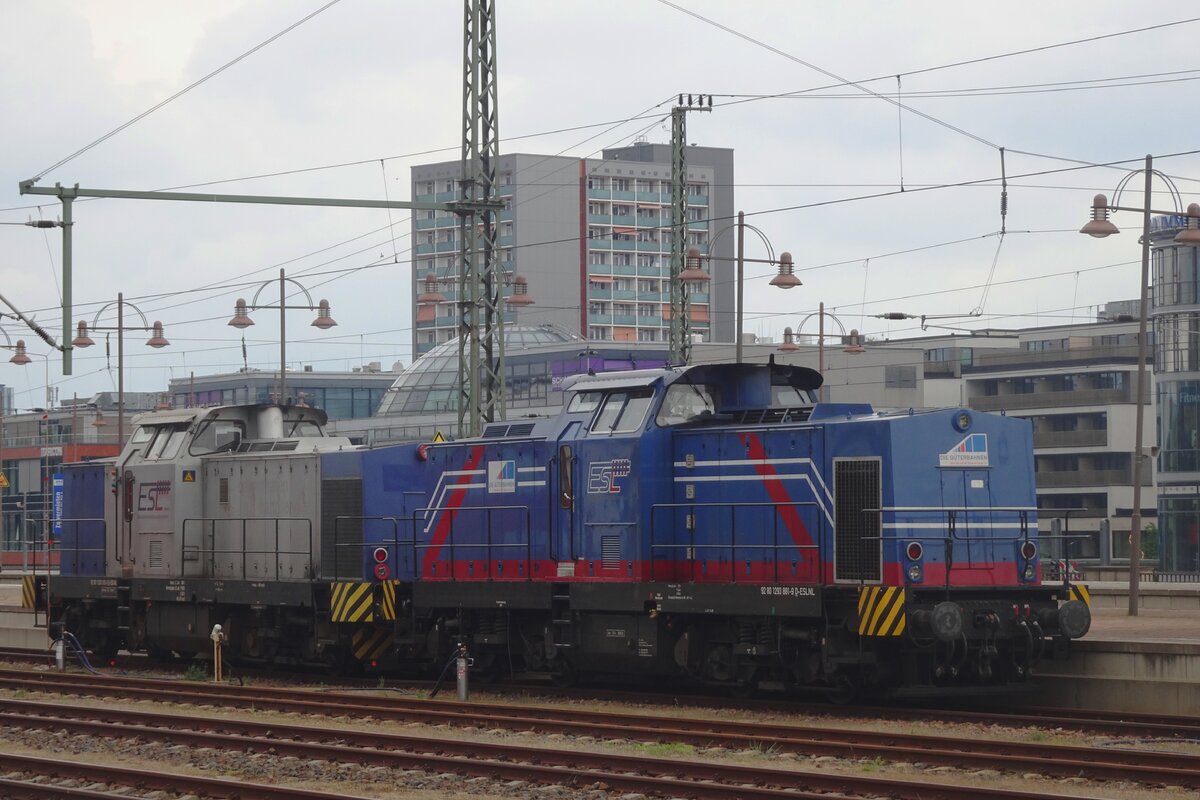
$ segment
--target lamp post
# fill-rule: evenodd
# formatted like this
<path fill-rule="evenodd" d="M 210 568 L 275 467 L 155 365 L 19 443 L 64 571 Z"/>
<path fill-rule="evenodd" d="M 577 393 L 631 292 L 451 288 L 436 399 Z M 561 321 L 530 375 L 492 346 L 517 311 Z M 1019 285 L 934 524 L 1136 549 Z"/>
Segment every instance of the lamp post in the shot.
<path fill-rule="evenodd" d="M 1129 565 L 1129 596 L 1128 615 L 1137 616 L 1139 612 L 1139 593 L 1141 550 L 1141 495 L 1143 465 L 1147 456 L 1144 446 L 1144 394 L 1147 389 L 1147 327 L 1149 300 L 1150 230 L 1152 214 L 1177 215 L 1178 211 L 1158 211 L 1151 208 L 1152 192 L 1152 179 L 1156 174 L 1167 183 L 1173 196 L 1178 198 L 1178 193 L 1168 177 L 1153 169 L 1152 155 L 1146 155 L 1144 169 L 1130 172 L 1118 185 L 1113 197 L 1119 203 L 1121 193 L 1132 177 L 1144 174 L 1144 204 L 1142 208 L 1126 207 L 1109 203 L 1105 195 L 1097 193 L 1092 202 L 1092 219 L 1081 228 L 1080 232 L 1098 238 L 1103 238 L 1120 231 L 1107 219 L 1110 211 L 1128 211 L 1141 212 L 1143 216 L 1138 348 L 1138 361 L 1135 385 L 1135 427 L 1133 455 L 1132 499 Z M 1187 209 L 1187 227 L 1174 237 L 1176 242 L 1193 245 L 1200 244 L 1200 205 L 1192 204 Z"/>
<path fill-rule="evenodd" d="M 702 254 L 696 247 L 687 251 L 686 268 L 680 277 L 685 281 L 708 280 L 709 276 L 699 268 L 700 259 L 717 260 L 717 256 L 711 254 L 712 247 L 724 232 L 737 228 L 738 233 L 736 262 L 736 279 L 737 291 L 735 317 L 735 361 L 741 363 L 743 356 L 742 331 L 744 315 L 744 262 L 764 263 L 779 267 L 779 274 L 772 278 L 771 284 L 786 289 L 802 284 L 793 274 L 794 266 L 791 254 L 785 251 L 776 259 L 771 243 L 759 228 L 744 223 L 744 212 L 739 210 L 736 223 L 720 230 L 711 238 L 706 248 L 709 252 Z M 766 259 L 748 259 L 744 257 L 744 233 L 747 228 L 756 233 L 765 246 L 770 256 Z"/>
<path fill-rule="evenodd" d="M 287 406 L 286 387 L 286 310 L 314 310 L 319 313 L 310 325 L 325 330 L 338 324 L 332 317 L 328 300 L 322 299 L 314 305 L 308 290 L 297 281 L 286 277 L 285 270 L 281 268 L 279 274 L 279 305 L 258 304 L 260 293 L 273 282 L 267 280 L 257 289 L 249 304 L 240 297 L 235 304 L 234 316 L 227 324 L 239 329 L 244 329 L 255 324 L 249 317 L 249 310 L 278 309 L 280 313 L 280 360 L 279 405 Z M 289 281 L 297 287 L 308 301 L 308 305 L 286 304 L 286 286 Z"/>
<path fill-rule="evenodd" d="M 783 343 L 777 348 L 780 352 L 789 353 L 799 349 L 794 340 L 794 335 L 801 332 L 805 323 L 814 316 L 818 317 L 818 370 L 824 377 L 825 367 L 825 330 L 824 321 L 827 316 L 838 325 L 845 345 L 843 352 L 850 354 L 863 354 L 866 348 L 861 344 L 860 332 L 856 329 L 851 329 L 848 333 L 844 325 L 837 316 L 825 310 L 824 303 L 820 302 L 818 311 L 806 315 L 797 327 L 794 334 L 792 328 L 786 327 L 783 334 Z M 822 402 L 828 402 L 827 384 L 823 381 L 820 392 Z"/>
<path fill-rule="evenodd" d="M 151 336 L 146 342 L 147 346 L 157 349 L 167 346 L 170 342 L 165 338 L 162 322 L 157 320 L 150 324 L 142 311 L 134 303 L 123 300 L 123 293 L 118 293 L 117 301 L 107 303 L 98 310 L 90 327 L 85 321 L 79 321 L 77 328 L 77 334 L 72 341 L 72 347 L 85 348 L 96 344 L 90 335 L 89 331 L 116 331 L 118 335 L 118 417 L 117 446 L 123 448 L 125 440 L 124 435 L 125 410 L 124 405 L 124 359 L 123 338 L 125 330 L 138 330 L 151 332 Z M 100 326 L 99 321 L 103 313 L 115 304 L 117 309 L 117 326 Z M 127 326 L 124 321 L 124 310 L 126 306 L 132 308 L 137 314 L 142 322 L 142 326 Z"/>

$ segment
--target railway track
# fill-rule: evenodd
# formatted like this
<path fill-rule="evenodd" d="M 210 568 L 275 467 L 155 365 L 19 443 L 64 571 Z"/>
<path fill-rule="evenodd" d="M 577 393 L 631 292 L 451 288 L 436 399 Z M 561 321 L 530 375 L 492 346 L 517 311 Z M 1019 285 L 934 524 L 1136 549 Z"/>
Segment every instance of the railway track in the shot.
<path fill-rule="evenodd" d="M 28 730 L 61 730 L 73 735 L 137 739 L 194 748 L 263 753 L 312 761 L 360 764 L 367 767 L 448 772 L 466 776 L 582 787 L 597 785 L 616 791 L 711 800 L 790 798 L 828 800 L 833 797 L 887 797 L 902 800 L 1049 800 L 1059 794 L 963 786 L 808 770 L 791 770 L 700 761 L 533 747 L 507 743 L 493 743 L 282 724 L 123 710 L 66 708 L 57 704 L 14 701 L 1 704 L 0 725 Z"/>
<path fill-rule="evenodd" d="M 693 747 L 784 752 L 811 757 L 829 756 L 841 759 L 881 759 L 893 762 L 912 762 L 964 769 L 986 769 L 1060 777 L 1080 777 L 1100 781 L 1128 781 L 1150 785 L 1171 784 L 1200 789 L 1200 755 L 996 740 L 983 740 L 864 730 L 651 716 L 548 707 L 513 706 L 508 704 L 439 702 L 400 696 L 384 697 L 265 687 L 241 688 L 223 685 L 118 679 L 81 679 L 57 674 L 21 676 L 0 675 L 0 687 L 71 694 L 190 703 L 331 716 L 351 715 L 363 718 L 459 727 L 483 727 L 508 731 L 688 745 Z M 9 708 L 10 702 L 0 700 L 0 712 Z"/>
<path fill-rule="evenodd" d="M 368 800 L 340 793 L 336 794 L 235 780 L 182 775 L 57 759 L 48 759 L 0 753 L 0 796 L 12 800 L 130 800 L 139 796 L 130 791 L 167 793 L 229 799 L 252 797 L 260 800 Z M 89 785 L 83 788 L 77 784 L 85 780 Z"/>
<path fill-rule="evenodd" d="M 780 698 L 739 699 L 695 693 L 566 688 L 535 681 L 512 681 L 487 686 L 489 693 L 615 702 L 645 706 L 688 707 L 702 709 L 730 709 L 821 717 L 851 722 L 857 719 L 873 721 L 952 723 L 991 725 L 1000 724 L 1016 728 L 1046 728 L 1090 735 L 1132 738 L 1200 740 L 1200 719 L 1188 716 L 1031 707 L 1014 711 L 1003 709 L 972 710 L 899 706 L 835 706 L 824 703 L 799 702 Z M 184 670 L 194 662 L 178 660 L 156 660 L 144 655 L 120 654 L 108 665 L 126 669 Z M 0 647 L 0 659 L 31 663 L 52 663 L 53 652 Z M 313 682 L 313 673 L 288 673 L 277 670 L 237 668 L 236 675 Z M 402 680 L 389 682 L 391 686 L 426 691 L 434 685 L 431 681 Z M 339 683 L 348 687 L 376 687 L 378 680 L 359 680 L 342 678 Z M 329 676 L 321 675 L 320 680 L 324 685 Z"/>

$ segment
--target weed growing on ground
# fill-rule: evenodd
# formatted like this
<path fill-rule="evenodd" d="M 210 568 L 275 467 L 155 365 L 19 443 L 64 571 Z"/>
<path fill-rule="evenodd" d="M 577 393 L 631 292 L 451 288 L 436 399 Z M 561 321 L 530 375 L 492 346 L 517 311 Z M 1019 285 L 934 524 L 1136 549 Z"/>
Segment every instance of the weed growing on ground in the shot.
<path fill-rule="evenodd" d="M 197 663 L 189 666 L 183 676 L 185 680 L 198 682 L 207 680 L 208 676 L 208 671 L 206 666 L 202 664 Z"/>
<path fill-rule="evenodd" d="M 638 747 L 648 755 L 655 756 L 689 756 L 695 754 L 695 747 L 689 744 L 683 743 L 651 743 L 638 745 Z"/>

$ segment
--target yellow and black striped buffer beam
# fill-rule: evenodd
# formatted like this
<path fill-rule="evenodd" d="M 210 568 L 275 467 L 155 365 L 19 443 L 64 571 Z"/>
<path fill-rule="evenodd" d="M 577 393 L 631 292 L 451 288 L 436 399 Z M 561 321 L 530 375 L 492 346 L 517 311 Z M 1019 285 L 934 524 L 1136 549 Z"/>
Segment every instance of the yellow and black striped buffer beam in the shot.
<path fill-rule="evenodd" d="M 1090 609 L 1090 592 L 1087 586 L 1083 584 L 1072 584 L 1069 589 L 1069 600 L 1081 600 Z"/>
<path fill-rule="evenodd" d="M 21 583 L 22 597 L 21 608 L 32 609 L 36 607 L 36 588 L 34 576 L 27 575 L 22 577 Z"/>
<path fill-rule="evenodd" d="M 394 641 L 393 632 L 383 629 L 359 629 L 354 632 L 352 639 L 352 653 L 357 660 L 364 661 L 378 660 L 387 654 Z"/>
<path fill-rule="evenodd" d="M 381 608 L 383 619 L 391 621 L 396 619 L 396 593 L 397 581 L 386 581 L 381 583 L 382 597 Z"/>
<path fill-rule="evenodd" d="M 858 601 L 858 633 L 862 636 L 898 636 L 906 629 L 905 592 L 903 587 L 873 586 L 861 588 Z"/>
<path fill-rule="evenodd" d="M 374 622 L 372 583 L 333 583 L 331 599 L 331 621 L 337 623 L 353 622 Z"/>

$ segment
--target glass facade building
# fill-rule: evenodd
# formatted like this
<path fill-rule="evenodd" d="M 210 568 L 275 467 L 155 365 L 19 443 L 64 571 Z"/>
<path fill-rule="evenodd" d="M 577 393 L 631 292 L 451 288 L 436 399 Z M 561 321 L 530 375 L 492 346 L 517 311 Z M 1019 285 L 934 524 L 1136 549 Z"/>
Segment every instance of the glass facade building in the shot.
<path fill-rule="evenodd" d="M 1162 570 L 1200 572 L 1200 283 L 1198 279 L 1198 255 L 1200 247 L 1173 244 L 1174 235 L 1187 223 L 1183 216 L 1162 216 L 1153 219 L 1151 231 L 1152 253 L 1153 317 L 1156 344 L 1154 361 L 1156 389 L 1159 492 L 1158 514 L 1159 534 L 1157 541 Z"/>

